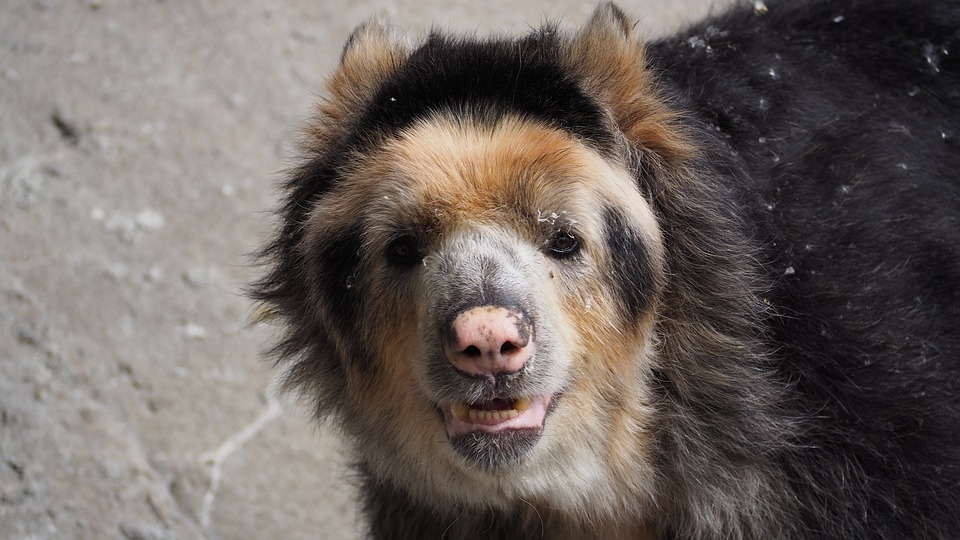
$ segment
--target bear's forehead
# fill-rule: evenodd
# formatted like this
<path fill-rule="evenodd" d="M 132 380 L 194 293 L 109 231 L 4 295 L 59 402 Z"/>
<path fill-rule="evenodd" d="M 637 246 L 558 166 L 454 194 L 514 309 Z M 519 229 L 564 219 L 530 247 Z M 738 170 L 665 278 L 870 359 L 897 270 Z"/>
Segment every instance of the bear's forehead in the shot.
<path fill-rule="evenodd" d="M 393 204 L 435 209 L 475 216 L 502 210 L 531 214 L 539 210 L 553 212 L 564 209 L 574 202 L 581 206 L 593 200 L 614 198 L 626 180 L 624 171 L 567 131 L 551 127 L 539 121 L 517 117 L 505 117 L 492 122 L 481 119 L 433 115 L 415 123 L 362 160 L 352 176 L 349 190 L 362 199 L 388 200 Z"/>

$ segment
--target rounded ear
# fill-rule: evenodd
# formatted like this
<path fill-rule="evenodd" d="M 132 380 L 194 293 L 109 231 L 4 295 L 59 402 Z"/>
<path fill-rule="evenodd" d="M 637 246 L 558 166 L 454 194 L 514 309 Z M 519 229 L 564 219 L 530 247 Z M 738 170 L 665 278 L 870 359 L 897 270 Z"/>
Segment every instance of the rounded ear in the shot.
<path fill-rule="evenodd" d="M 636 32 L 636 23 L 611 1 L 599 5 L 588 22 L 573 38 L 567 54 L 568 66 L 580 76 L 586 91 L 597 98 L 610 112 L 614 122 L 632 144 L 648 149 L 667 161 L 684 160 L 692 155 L 692 150 L 679 128 L 678 115 L 666 106 L 655 83 L 655 78 L 646 65 L 645 49 Z"/>
<path fill-rule="evenodd" d="M 619 33 L 626 39 L 633 39 L 635 22 L 630 20 L 622 10 L 614 2 L 603 2 L 596 7 L 591 17 L 584 30 L 593 30 L 594 32 Z"/>
<path fill-rule="evenodd" d="M 379 85 L 405 62 L 413 50 L 413 42 L 399 29 L 378 18 L 374 18 L 358 26 L 349 37 L 341 55 L 340 65 L 328 81 L 327 88 L 329 95 L 328 104 L 339 111 L 334 110 L 326 111 L 344 117 L 354 111 L 373 95 Z"/>

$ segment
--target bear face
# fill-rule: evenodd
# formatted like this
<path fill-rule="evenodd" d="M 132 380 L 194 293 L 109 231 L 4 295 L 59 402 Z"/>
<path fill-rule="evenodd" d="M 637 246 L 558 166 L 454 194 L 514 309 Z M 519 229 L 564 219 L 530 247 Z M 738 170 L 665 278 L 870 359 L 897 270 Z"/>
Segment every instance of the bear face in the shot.
<path fill-rule="evenodd" d="M 414 462 L 431 455 L 430 471 L 416 471 L 417 475 L 432 474 L 444 461 L 449 475 L 486 477 L 503 485 L 489 494 L 501 502 L 499 491 L 510 488 L 519 492 L 517 466 L 529 474 L 563 460 L 589 476 L 610 475 L 603 462 L 614 449 L 569 454 L 566 439 L 612 440 L 607 428 L 625 422 L 641 426 L 647 414 L 642 382 L 649 377 L 652 314 L 663 278 L 662 241 L 653 213 L 623 165 L 610 161 L 568 133 L 538 122 L 508 116 L 495 122 L 437 115 L 414 125 L 354 161 L 333 190 L 309 213 L 304 241 L 313 298 L 344 349 L 363 342 L 367 356 L 346 359 L 347 378 L 357 372 L 352 408 L 383 441 L 382 458 L 394 466 L 399 454 Z M 481 357 L 501 354 L 511 332 L 527 354 L 517 365 L 492 365 Z M 477 310 L 502 310 L 500 318 L 475 315 Z M 484 337 L 465 334 L 491 334 L 502 343 L 485 344 Z M 459 320 L 474 313 L 475 322 Z M 344 255 L 344 241 L 354 252 Z"/>

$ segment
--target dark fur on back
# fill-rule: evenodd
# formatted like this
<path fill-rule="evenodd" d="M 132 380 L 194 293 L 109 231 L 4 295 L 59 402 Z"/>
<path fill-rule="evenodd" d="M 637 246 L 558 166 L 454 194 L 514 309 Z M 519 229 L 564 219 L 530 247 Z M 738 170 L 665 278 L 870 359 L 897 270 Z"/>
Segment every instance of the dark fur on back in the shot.
<path fill-rule="evenodd" d="M 704 139 L 712 141 L 714 167 L 724 167 L 754 223 L 770 288 L 765 295 L 778 314 L 767 321 L 781 379 L 791 384 L 795 414 L 804 419 L 795 448 L 780 458 L 799 499 L 804 528 L 814 535 L 832 538 L 954 538 L 960 535 L 960 156 L 960 49 L 960 3 L 874 1 L 772 2 L 763 17 L 743 8 L 650 47 L 651 61 L 676 99 L 698 117 Z"/>
<path fill-rule="evenodd" d="M 351 281 L 363 277 L 363 211 L 320 248 L 307 248 L 305 224 L 315 203 L 329 196 L 354 165 L 351 159 L 431 114 L 474 115 L 493 123 L 505 114 L 529 118 L 571 133 L 603 155 L 628 163 L 663 232 L 665 282 L 650 274 L 642 246 L 615 207 L 605 214 L 611 273 L 629 319 L 654 309 L 658 360 L 650 369 L 656 408 L 653 432 L 658 486 L 656 512 L 646 524 L 661 538 L 960 538 L 960 64 L 960 3 L 950 0 L 812 0 L 743 5 L 674 36 L 647 45 L 646 61 L 655 81 L 652 95 L 671 110 L 660 123 L 692 144 L 690 153 L 628 133 L 612 105 L 591 94 L 591 82 L 564 58 L 569 39 L 550 27 L 521 40 L 460 40 L 434 35 L 386 74 L 340 124 L 330 119 L 289 181 L 278 234 L 262 254 L 271 271 L 254 287 L 253 297 L 270 305 L 287 327 L 276 354 L 292 362 L 289 380 L 314 398 L 319 412 L 336 416 L 355 440 L 375 441 L 376 432 L 357 433 L 358 413 L 347 406 L 351 380 L 380 377 L 367 342 L 343 337 L 368 334 L 380 306 Z M 543 531 L 591 530 L 573 516 L 519 506 L 515 511 L 430 504 L 360 463 L 365 510 L 376 538 L 539 538 Z"/>

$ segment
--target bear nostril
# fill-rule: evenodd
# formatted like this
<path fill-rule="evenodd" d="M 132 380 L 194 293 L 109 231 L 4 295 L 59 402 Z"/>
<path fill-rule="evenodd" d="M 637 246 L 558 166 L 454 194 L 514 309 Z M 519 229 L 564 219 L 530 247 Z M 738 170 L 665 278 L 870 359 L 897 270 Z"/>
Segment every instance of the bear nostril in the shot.
<path fill-rule="evenodd" d="M 511 342 L 507 341 L 501 346 L 500 351 L 501 354 L 507 354 L 512 351 L 516 349 L 518 349 L 518 347 Z"/>
<path fill-rule="evenodd" d="M 462 354 L 469 357 L 478 357 L 482 354 L 480 350 L 477 346 L 471 345 L 463 350 Z"/>

